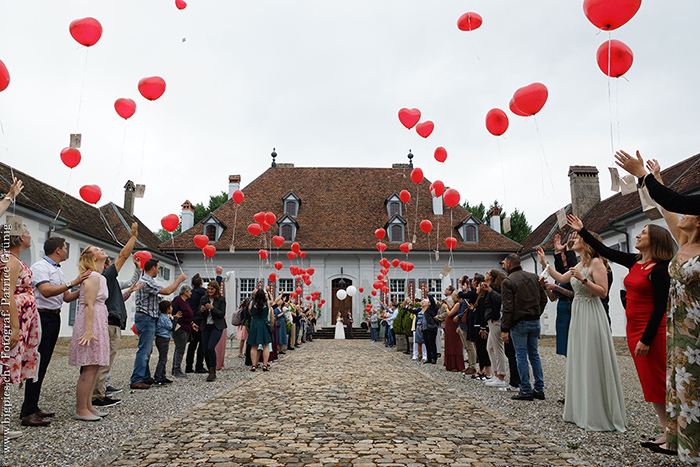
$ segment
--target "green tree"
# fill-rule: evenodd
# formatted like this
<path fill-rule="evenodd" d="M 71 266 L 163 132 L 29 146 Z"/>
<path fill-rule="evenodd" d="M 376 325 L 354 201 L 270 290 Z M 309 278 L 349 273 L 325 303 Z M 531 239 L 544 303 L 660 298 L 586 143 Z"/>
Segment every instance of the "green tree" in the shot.
<path fill-rule="evenodd" d="M 228 195 L 226 191 L 223 191 L 219 194 L 210 196 L 208 204 L 206 207 L 201 202 L 194 205 L 194 224 L 197 224 L 222 205 L 228 200 Z M 161 228 L 154 234 L 163 242 L 171 239 L 170 233 L 167 231 Z M 181 234 L 181 225 L 173 232 L 174 236 Z"/>
<path fill-rule="evenodd" d="M 486 214 L 486 209 L 482 201 L 479 205 L 470 205 L 468 201 L 465 200 L 462 207 L 469 212 L 476 218 L 482 222 L 485 222 Z"/>
<path fill-rule="evenodd" d="M 527 237 L 532 231 L 532 226 L 528 223 L 524 213 L 515 208 L 510 215 L 511 221 L 511 229 L 508 233 L 504 233 L 505 236 L 519 243 Z M 496 199 L 487 209 L 482 202 L 477 205 L 470 205 L 466 200 L 461 206 L 475 216 L 479 220 L 490 227 L 490 219 L 488 215 L 494 207 L 498 207 L 501 212 L 500 216 L 502 225 L 505 218 L 508 215 L 502 205 Z"/>

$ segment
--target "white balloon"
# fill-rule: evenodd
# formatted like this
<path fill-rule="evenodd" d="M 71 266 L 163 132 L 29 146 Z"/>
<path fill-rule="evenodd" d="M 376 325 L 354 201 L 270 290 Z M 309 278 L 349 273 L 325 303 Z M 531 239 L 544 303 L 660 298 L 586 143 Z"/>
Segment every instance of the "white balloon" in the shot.
<path fill-rule="evenodd" d="M 348 296 L 352 297 L 357 294 L 357 289 L 356 287 L 351 285 L 347 287 L 346 292 Z"/>
<path fill-rule="evenodd" d="M 337 291 L 336 295 L 339 300 L 343 300 L 347 297 L 347 293 L 345 290 L 341 289 Z"/>

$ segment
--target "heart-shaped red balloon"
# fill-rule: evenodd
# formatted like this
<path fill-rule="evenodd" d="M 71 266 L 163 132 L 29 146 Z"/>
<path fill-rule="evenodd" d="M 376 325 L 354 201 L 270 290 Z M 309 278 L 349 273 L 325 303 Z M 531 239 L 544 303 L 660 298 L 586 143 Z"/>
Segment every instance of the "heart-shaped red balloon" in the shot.
<path fill-rule="evenodd" d="M 279 247 L 283 244 L 285 240 L 284 237 L 280 236 L 273 236 L 272 240 L 274 244 L 278 247 Z"/>
<path fill-rule="evenodd" d="M 482 17 L 478 14 L 473 12 L 467 12 L 460 17 L 457 22 L 458 28 L 462 31 L 472 31 L 478 28 L 482 25 L 483 21 Z"/>
<path fill-rule="evenodd" d="M 306 252 L 303 252 L 303 251 L 299 253 L 299 255 L 302 259 L 306 257 Z"/>
<path fill-rule="evenodd" d="M 529 85 L 521 88 L 514 93 L 513 100 L 515 107 L 528 116 L 538 113 L 546 103 L 548 96 L 548 89 L 543 83 L 533 83 Z"/>
<path fill-rule="evenodd" d="M 202 248 L 203 248 L 208 244 L 209 240 L 208 236 L 204 235 L 196 235 L 194 238 L 194 242 L 197 247 Z"/>
<path fill-rule="evenodd" d="M 424 138 L 427 138 L 433 132 L 434 128 L 434 124 L 432 121 L 428 120 L 428 121 L 423 122 L 416 125 L 416 130 L 419 135 Z"/>
<path fill-rule="evenodd" d="M 448 188 L 444 193 L 444 200 L 446 205 L 450 207 L 454 207 L 459 203 L 460 199 L 460 195 L 457 190 L 453 188 Z"/>
<path fill-rule="evenodd" d="M 445 190 L 445 186 L 443 182 L 439 180 L 437 180 L 432 183 L 431 184 L 429 189 L 433 197 L 439 197 L 443 195 Z"/>
<path fill-rule="evenodd" d="M 495 108 L 490 110 L 487 114 L 486 119 L 486 127 L 489 132 L 493 135 L 498 136 L 504 134 L 507 129 L 509 124 L 507 115 L 501 109 Z"/>
<path fill-rule="evenodd" d="M 448 248 L 448 249 L 452 250 L 456 247 L 457 243 L 457 242 L 456 238 L 452 237 L 447 237 L 445 240 L 446 245 Z"/>
<path fill-rule="evenodd" d="M 4 91 L 9 85 L 10 81 L 10 77 L 9 72 L 2 60 L 0 60 L 0 92 Z"/>
<path fill-rule="evenodd" d="M 510 99 L 509 106 L 510 110 L 515 114 L 519 116 L 529 116 L 529 115 L 523 112 L 515 106 L 513 97 Z"/>
<path fill-rule="evenodd" d="M 417 124 L 420 119 L 421 113 L 418 109 L 413 108 L 413 109 L 404 108 L 400 109 L 398 114 L 400 122 L 409 130 Z"/>
<path fill-rule="evenodd" d="M 254 215 L 254 219 L 256 223 L 262 224 L 264 221 L 265 223 L 265 213 L 263 212 L 259 212 L 255 214 Z"/>
<path fill-rule="evenodd" d="M 150 252 L 146 251 L 136 251 L 133 256 L 139 259 L 140 261 L 140 265 L 141 269 L 145 269 L 145 265 L 148 260 L 152 259 L 152 255 Z"/>
<path fill-rule="evenodd" d="M 403 203 L 407 203 L 410 201 L 411 197 L 410 193 L 406 190 L 402 190 L 399 195 L 400 199 L 402 202 Z"/>
<path fill-rule="evenodd" d="M 182 10 L 186 8 L 187 7 L 187 3 L 183 0 L 175 0 L 175 4 L 177 8 L 177 9 Z"/>
<path fill-rule="evenodd" d="M 358 291 L 361 293 L 365 292 L 363 291 L 365 290 L 361 287 L 357 289 L 359 290 Z"/>
<path fill-rule="evenodd" d="M 436 161 L 441 162 L 445 162 L 447 155 L 446 149 L 443 147 L 437 147 L 434 153 L 434 157 Z"/>
<path fill-rule="evenodd" d="M 306 269 L 307 274 L 311 276 L 315 273 L 315 269 L 311 267 L 310 267 Z"/>
<path fill-rule="evenodd" d="M 379 264 L 385 268 L 388 268 L 390 264 L 388 259 L 386 258 L 382 258 L 379 262 Z"/>
<path fill-rule="evenodd" d="M 290 269 L 290 273 L 294 276 L 298 274 L 297 273 L 298 267 L 293 265 L 288 269 Z"/>
<path fill-rule="evenodd" d="M 215 246 L 211 245 L 206 245 L 202 250 L 203 254 L 207 257 L 209 258 L 213 257 L 216 252 L 216 250 Z"/>
<path fill-rule="evenodd" d="M 136 109 L 136 103 L 131 99 L 125 98 L 121 98 L 116 100 L 114 106 L 116 111 L 121 118 L 127 119 L 131 117 L 135 113 Z"/>
<path fill-rule="evenodd" d="M 423 220 L 422 222 L 421 220 L 420 226 L 421 230 L 425 233 L 429 233 L 432 229 L 433 226 L 432 225 L 431 221 L 427 220 Z"/>
<path fill-rule="evenodd" d="M 274 263 L 274 267 L 278 270 L 281 270 L 283 266 L 283 263 L 280 261 L 278 261 Z"/>
<path fill-rule="evenodd" d="M 275 223 L 276 222 L 276 218 L 275 214 L 271 212 L 267 212 L 265 215 L 265 221 L 269 224 L 271 225 Z"/>
<path fill-rule="evenodd" d="M 267 222 L 263 222 L 260 224 L 263 231 L 265 232 L 269 231 L 270 227 L 270 223 L 269 225 Z"/>
<path fill-rule="evenodd" d="M 633 63 L 633 54 L 631 49 L 621 41 L 612 39 L 603 43 L 598 49 L 596 57 L 598 65 L 603 73 L 611 77 L 618 78 L 623 75 L 629 70 Z"/>
<path fill-rule="evenodd" d="M 296 257 L 296 253 L 292 251 L 289 251 L 287 254 L 288 258 L 291 260 L 295 258 Z"/>
<path fill-rule="evenodd" d="M 394 259 L 391 264 L 392 264 L 392 266 L 396 268 L 397 267 L 401 264 L 400 263 L 399 259 Z"/>
<path fill-rule="evenodd" d="M 160 77 L 154 76 L 156 77 L 149 77 L 141 79 L 138 84 L 138 89 L 143 97 L 149 100 L 154 101 L 161 97 L 165 91 L 166 87 L 165 81 Z"/>
<path fill-rule="evenodd" d="M 80 188 L 79 193 L 83 200 L 91 204 L 96 204 L 100 200 L 102 192 L 99 186 L 95 185 L 86 185 Z"/>
<path fill-rule="evenodd" d="M 243 192 L 239 190 L 235 190 L 232 195 L 232 200 L 237 204 L 239 204 L 243 202 L 245 196 L 244 196 Z"/>
<path fill-rule="evenodd" d="M 377 291 L 375 290 L 373 290 L 369 293 L 371 293 L 371 295 L 375 296 L 377 295 Z"/>
<path fill-rule="evenodd" d="M 413 263 L 407 262 L 406 264 L 407 272 L 409 272 L 413 270 L 414 269 L 414 265 Z"/>
<path fill-rule="evenodd" d="M 161 220 L 161 224 L 164 229 L 169 232 L 172 232 L 176 230 L 179 224 L 180 220 L 178 216 L 174 214 L 170 214 L 165 216 Z"/>
<path fill-rule="evenodd" d="M 376 245 L 377 250 L 380 252 L 386 251 L 387 245 L 381 242 L 378 242 Z"/>
<path fill-rule="evenodd" d="M 402 252 L 407 254 L 410 250 L 409 243 L 407 242 L 401 243 L 399 247 Z"/>
<path fill-rule="evenodd" d="M 268 251 L 264 249 L 260 249 L 258 253 L 260 258 L 264 260 L 265 259 L 267 259 L 269 255 L 269 251 Z"/>
<path fill-rule="evenodd" d="M 249 225 L 247 229 L 249 233 L 255 236 L 260 235 L 261 231 L 262 233 L 262 227 L 258 224 L 254 223 Z"/>
<path fill-rule="evenodd" d="M 422 169 L 418 168 L 414 168 L 412 172 L 411 173 L 411 179 L 413 182 L 418 184 L 422 182 L 424 178 L 424 175 Z"/>
<path fill-rule="evenodd" d="M 82 45 L 89 47 L 98 42 L 101 37 L 103 30 L 101 24 L 96 19 L 88 17 L 89 18 L 78 19 L 71 22 L 69 28 L 70 33 L 73 38 Z"/>
<path fill-rule="evenodd" d="M 274 273 L 270 273 L 269 278 L 268 276 L 269 282 L 275 282 L 276 280 L 276 274 Z"/>
<path fill-rule="evenodd" d="M 61 152 L 60 156 L 62 161 L 67 167 L 72 168 L 76 167 L 80 163 L 81 159 L 81 154 L 79 150 L 74 148 L 64 148 Z"/>
<path fill-rule="evenodd" d="M 641 5 L 641 0 L 584 0 L 583 7 L 586 16 L 590 22 L 600 29 L 609 30 L 617 29 L 629 21 L 637 12 Z"/>
<path fill-rule="evenodd" d="M 375 234 L 376 238 L 380 240 L 383 239 L 386 234 L 386 233 L 385 229 L 381 228 L 375 230 Z"/>

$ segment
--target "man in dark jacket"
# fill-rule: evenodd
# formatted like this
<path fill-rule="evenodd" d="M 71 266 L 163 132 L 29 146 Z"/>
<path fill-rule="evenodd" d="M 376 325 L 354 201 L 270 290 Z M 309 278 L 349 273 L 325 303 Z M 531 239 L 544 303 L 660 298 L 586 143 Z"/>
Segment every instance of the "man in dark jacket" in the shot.
<path fill-rule="evenodd" d="M 532 400 L 536 398 L 541 400 L 545 398 L 542 366 L 538 352 L 538 340 L 540 332 L 540 317 L 547 303 L 547 297 L 543 286 L 535 274 L 523 271 L 520 265 L 520 257 L 516 254 L 510 254 L 501 263 L 508 276 L 502 283 L 502 309 L 503 313 L 502 328 L 502 338 L 506 343 L 511 337 L 515 348 L 518 369 L 521 381 L 521 391 L 511 398 L 515 400 Z M 528 360 L 532 368 L 534 380 L 534 392 L 530 383 Z"/>
<path fill-rule="evenodd" d="M 209 373 L 204 367 L 204 353 L 201 345 L 202 341 L 200 327 L 202 324 L 202 315 L 200 309 L 200 303 L 202 298 L 205 294 L 206 290 L 202 285 L 203 281 L 199 273 L 194 275 L 191 282 L 192 286 L 191 296 L 187 301 L 193 312 L 193 323 L 191 335 L 186 356 L 186 366 L 185 373 Z M 195 351 L 196 353 L 196 365 L 195 362 Z"/>

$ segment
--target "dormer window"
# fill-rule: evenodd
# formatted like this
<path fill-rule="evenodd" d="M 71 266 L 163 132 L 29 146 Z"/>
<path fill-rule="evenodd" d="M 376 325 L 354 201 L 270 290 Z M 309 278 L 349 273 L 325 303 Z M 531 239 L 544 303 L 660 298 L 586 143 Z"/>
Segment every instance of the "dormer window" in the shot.
<path fill-rule="evenodd" d="M 466 243 L 478 243 L 478 226 L 480 223 L 477 219 L 470 215 L 469 217 L 456 227 L 462 237 L 463 241 Z"/>
<path fill-rule="evenodd" d="M 291 191 L 283 198 L 284 206 L 284 214 L 293 217 L 291 218 L 296 218 L 298 214 L 299 208 L 301 204 L 301 200 Z"/>
<path fill-rule="evenodd" d="M 388 241 L 391 243 L 401 243 L 405 242 L 405 229 L 406 221 L 399 216 L 395 215 L 386 225 L 386 229 L 388 236 Z"/>
<path fill-rule="evenodd" d="M 210 214 L 202 222 L 203 230 L 203 234 L 207 236 L 210 242 L 214 243 L 218 241 L 226 226 L 214 216 Z"/>
<path fill-rule="evenodd" d="M 399 196 L 394 192 L 385 202 L 386 207 L 388 216 L 392 218 L 395 216 L 402 216 L 402 204 Z"/>
<path fill-rule="evenodd" d="M 286 242 L 294 242 L 299 225 L 289 214 L 286 214 L 277 222 L 279 226 L 279 235 L 283 237 Z"/>

